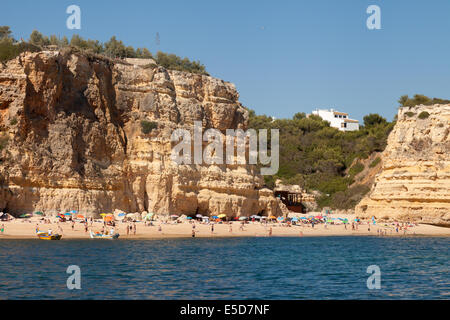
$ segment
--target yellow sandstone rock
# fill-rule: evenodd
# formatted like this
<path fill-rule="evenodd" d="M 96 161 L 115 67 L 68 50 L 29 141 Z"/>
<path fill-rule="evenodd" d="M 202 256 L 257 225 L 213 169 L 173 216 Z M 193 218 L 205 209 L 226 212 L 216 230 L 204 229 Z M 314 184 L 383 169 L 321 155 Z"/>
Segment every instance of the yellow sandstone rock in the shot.
<path fill-rule="evenodd" d="M 450 105 L 439 105 L 421 106 L 399 108 L 398 120 L 388 139 L 388 145 L 382 156 L 383 162 L 383 169 L 376 179 L 375 183 L 369 195 L 362 200 L 356 208 L 356 214 L 362 216 L 371 216 L 414 221 L 433 224 L 450 225 Z"/>
<path fill-rule="evenodd" d="M 233 84 L 208 76 L 168 70 L 147 61 L 112 61 L 104 58 L 63 51 L 47 51 L 36 53 L 24 53 L 0 67 L 0 133 L 7 138 L 7 144 L 0 152 L 0 210 L 16 214 L 37 211 L 54 214 L 74 209 L 91 216 L 118 209 L 128 212 L 153 212 L 161 214 L 225 214 L 232 216 L 259 214 L 280 215 L 279 202 L 268 189 L 263 189 L 264 182 L 254 165 L 176 165 L 171 160 L 171 133 L 177 128 L 191 129 L 194 121 L 201 121 L 205 128 L 228 129 L 247 128 L 248 112 L 238 101 L 239 96 Z M 141 129 L 142 120 L 157 122 L 157 128 L 146 134 Z"/>

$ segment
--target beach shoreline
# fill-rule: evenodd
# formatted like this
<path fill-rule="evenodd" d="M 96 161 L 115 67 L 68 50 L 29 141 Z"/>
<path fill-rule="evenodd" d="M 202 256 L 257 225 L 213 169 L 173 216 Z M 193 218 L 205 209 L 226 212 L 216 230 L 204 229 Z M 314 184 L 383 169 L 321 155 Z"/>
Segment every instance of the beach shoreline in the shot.
<path fill-rule="evenodd" d="M 190 222 L 173 223 L 154 222 L 152 226 L 146 225 L 142 222 L 135 223 L 136 231 L 127 231 L 127 227 L 134 224 L 118 222 L 114 230 L 120 234 L 119 240 L 151 240 L 193 238 L 193 229 L 195 233 L 195 238 L 222 238 L 257 237 L 305 237 L 352 236 L 409 237 L 413 236 L 418 237 L 450 237 L 450 228 L 419 224 L 397 232 L 393 227 L 382 224 L 375 225 L 365 222 L 359 225 L 357 230 L 352 230 L 351 224 L 346 227 L 342 224 L 334 225 L 316 224 L 314 228 L 310 225 L 296 225 L 288 226 L 280 223 L 264 224 L 257 222 L 250 222 L 241 229 L 242 224 L 238 222 L 220 224 L 216 222 L 211 232 L 211 224 L 194 223 Z M 38 223 L 39 230 L 46 231 L 50 229 L 55 233 L 62 234 L 62 240 L 75 240 L 90 239 L 89 230 L 100 231 L 103 224 L 97 221 L 90 225 L 86 233 L 84 223 L 75 223 L 72 229 L 72 224 L 67 222 L 63 223 Z M 16 220 L 0 223 L 4 228 L 4 232 L 0 234 L 0 240 L 28 240 L 32 239 L 39 240 L 35 232 L 37 222 Z"/>

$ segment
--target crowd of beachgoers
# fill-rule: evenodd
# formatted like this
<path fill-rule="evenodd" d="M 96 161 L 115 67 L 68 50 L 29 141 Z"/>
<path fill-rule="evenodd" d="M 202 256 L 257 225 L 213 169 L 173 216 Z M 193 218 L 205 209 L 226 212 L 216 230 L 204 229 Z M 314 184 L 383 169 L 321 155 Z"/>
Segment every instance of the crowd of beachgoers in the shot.
<path fill-rule="evenodd" d="M 99 218 L 87 217 L 74 211 L 57 216 L 47 216 L 42 213 L 29 214 L 18 217 L 0 215 L 0 236 L 5 239 L 20 238 L 35 238 L 37 233 L 43 231 L 62 235 L 64 239 L 77 238 L 89 238 L 90 233 L 101 234 L 120 234 L 120 239 L 131 239 L 177 237 L 217 237 L 250 236 L 300 236 L 363 235 L 387 236 L 438 235 L 446 236 L 450 234 L 450 228 L 446 228 L 409 222 L 391 221 L 378 221 L 374 218 L 363 220 L 350 215 L 316 214 L 300 214 L 290 217 L 263 217 L 259 216 L 241 217 L 230 219 L 225 215 L 206 217 L 198 214 L 194 216 L 162 215 L 151 214 L 141 215 L 121 213 L 117 214 L 101 214 Z"/>

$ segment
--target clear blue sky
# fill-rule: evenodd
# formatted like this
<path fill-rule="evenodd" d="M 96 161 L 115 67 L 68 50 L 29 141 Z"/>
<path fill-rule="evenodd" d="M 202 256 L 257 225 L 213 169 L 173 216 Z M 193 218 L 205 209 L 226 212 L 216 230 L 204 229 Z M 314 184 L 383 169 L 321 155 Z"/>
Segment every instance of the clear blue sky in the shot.
<path fill-rule="evenodd" d="M 132 1 L 74 1 L 56 0 L 46 1 L 2 0 L 0 7 L 0 25 L 10 25 L 16 38 L 27 38 L 34 28 L 47 35 L 52 34 L 71 37 L 75 32 L 86 38 L 96 39 L 105 42 L 114 34 L 127 45 L 149 48 L 153 53 L 159 50 L 198 60 L 205 64 L 210 74 L 236 84 L 242 103 L 259 113 L 278 117 L 290 117 L 297 112 L 309 112 L 315 108 L 334 107 L 350 113 L 351 117 L 361 120 L 364 115 L 376 112 L 391 120 L 396 112 L 398 99 L 400 95 L 419 93 L 435 97 L 450 98 L 450 0 L 421 1 L 401 0 L 390 1 L 370 0 L 322 0 L 294 1 L 236 0 L 218 1 L 212 0 Z M 81 30 L 67 30 L 66 25 L 66 8 L 71 4 L 80 5 L 82 13 Z M 381 7 L 381 30 L 368 30 L 366 26 L 366 9 L 371 3 Z M 155 41 L 157 31 L 160 36 L 160 46 Z"/>

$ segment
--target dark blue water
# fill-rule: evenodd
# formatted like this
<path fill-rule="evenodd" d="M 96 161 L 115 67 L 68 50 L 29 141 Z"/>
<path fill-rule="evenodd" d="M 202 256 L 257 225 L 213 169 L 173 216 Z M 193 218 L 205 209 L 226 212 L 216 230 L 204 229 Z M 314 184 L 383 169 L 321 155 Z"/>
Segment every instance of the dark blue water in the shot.
<path fill-rule="evenodd" d="M 368 237 L 328 237 L 306 238 L 254 238 L 180 239 L 139 241 L 73 240 L 50 241 L 28 240 L 0 240 L 0 299 L 211 299 L 450 299 L 449 238 L 390 238 Z M 69 290 L 65 284 L 69 275 L 65 272 L 69 265 L 78 265 L 81 269 L 81 290 Z M 366 273 L 368 265 L 378 265 L 381 270 L 381 290 L 368 290 L 366 282 L 370 274 Z"/>

